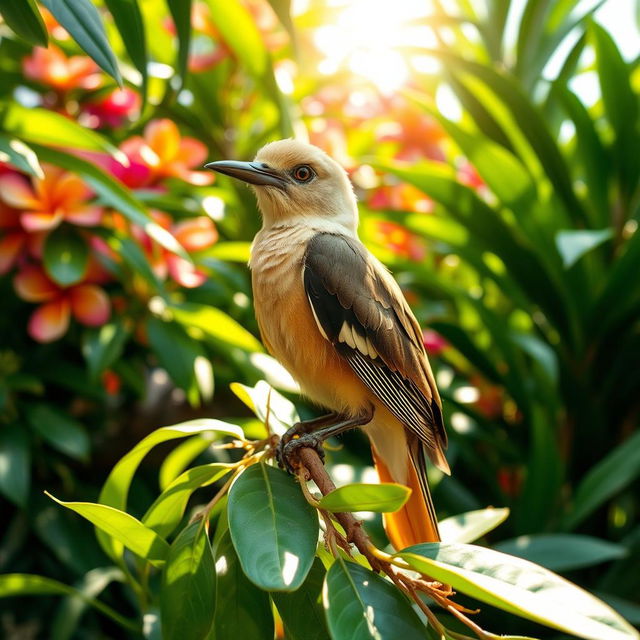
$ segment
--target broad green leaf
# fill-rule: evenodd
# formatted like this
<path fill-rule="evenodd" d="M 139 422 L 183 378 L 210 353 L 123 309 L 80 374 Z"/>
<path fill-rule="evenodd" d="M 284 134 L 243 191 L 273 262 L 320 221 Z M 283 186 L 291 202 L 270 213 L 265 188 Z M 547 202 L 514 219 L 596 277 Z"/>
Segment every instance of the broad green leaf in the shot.
<path fill-rule="evenodd" d="M 44 595 L 72 595 L 82 599 L 102 613 L 109 617 L 123 627 L 136 632 L 141 631 L 137 623 L 122 616 L 110 607 L 95 599 L 88 597 L 80 591 L 60 582 L 40 575 L 13 573 L 0 575 L 0 597 L 24 596 L 31 595 L 39 596 Z"/>
<path fill-rule="evenodd" d="M 260 78 L 266 73 L 268 66 L 268 54 L 260 32 L 257 27 L 253 18 L 246 7 L 237 0 L 206 0 L 211 12 L 211 16 L 224 41 L 230 48 L 240 62 L 242 67 L 256 77 Z"/>
<path fill-rule="evenodd" d="M 302 584 L 313 562 L 318 536 L 318 523 L 316 510 L 308 504 L 295 480 L 285 472 L 263 463 L 259 463 L 251 466 L 242 473 L 233 484 L 229 493 L 228 513 L 229 527 L 234 545 L 245 573 L 253 583 L 265 590 L 293 591 Z"/>
<path fill-rule="evenodd" d="M 160 495 L 149 508 L 142 519 L 143 524 L 165 538 L 172 533 L 181 520 L 190 497 L 199 488 L 212 484 L 233 470 L 234 464 L 212 463 L 188 469 L 172 482 L 168 486 Z"/>
<path fill-rule="evenodd" d="M 269 0 L 269 3 L 273 9 L 278 18 L 289 34 L 294 45 L 296 44 L 296 34 L 291 15 L 291 0 Z"/>
<path fill-rule="evenodd" d="M 101 135 L 82 126 L 72 120 L 53 111 L 42 108 L 28 108 L 14 102 L 0 104 L 0 129 L 5 133 L 36 145 L 56 145 L 83 150 L 104 152 L 120 159 L 126 160 L 122 153 L 110 142 Z M 41 161 L 53 161 L 42 156 L 40 149 L 34 146 L 33 150 Z"/>
<path fill-rule="evenodd" d="M 640 605 L 623 598 L 608 593 L 596 592 L 596 595 L 612 607 L 630 623 L 637 627 L 640 625 Z"/>
<path fill-rule="evenodd" d="M 255 414 L 263 423 L 269 423 L 270 430 L 278 435 L 284 434 L 291 426 L 300 421 L 297 411 L 291 402 L 263 381 L 259 381 L 253 388 L 239 383 L 232 383 L 230 387 L 234 394 L 240 398 Z"/>
<path fill-rule="evenodd" d="M 568 571 L 598 564 L 625 556 L 627 551 L 624 546 L 589 536 L 570 534 L 538 534 L 520 536 L 514 539 L 504 541 L 492 546 L 495 550 L 522 558 L 543 566 L 548 569 L 555 571 Z"/>
<path fill-rule="evenodd" d="M 30 425 L 43 439 L 56 449 L 76 459 L 84 460 L 88 458 L 90 450 L 90 440 L 83 426 L 69 415 L 56 407 L 41 403 L 25 405 L 26 415 Z"/>
<path fill-rule="evenodd" d="M 192 0 L 167 0 L 167 4 L 174 23 L 178 39 L 178 53 L 176 67 L 181 80 L 181 84 L 184 84 L 186 78 L 191 36 L 191 22 Z"/>
<path fill-rule="evenodd" d="M 87 572 L 74 586 L 79 592 L 83 594 L 84 598 L 73 595 L 67 596 L 58 608 L 54 617 L 50 624 L 50 640 L 71 640 L 76 631 L 81 618 L 89 605 L 87 600 L 98 597 L 112 582 L 124 583 L 126 579 L 122 571 L 115 567 L 101 567 Z"/>
<path fill-rule="evenodd" d="M 562 529 L 569 530 L 574 529 L 587 517 L 605 502 L 631 483 L 640 473 L 640 432 L 637 432 L 612 451 L 591 469 L 577 487 L 573 500 L 573 507 L 564 521 Z"/>
<path fill-rule="evenodd" d="M 171 307 L 171 311 L 176 321 L 188 327 L 199 329 L 206 338 L 212 339 L 219 343 L 233 347 L 237 347 L 249 351 L 263 351 L 262 345 L 253 335 L 222 310 L 204 305 L 192 303 L 186 303 L 182 305 Z"/>
<path fill-rule="evenodd" d="M 312 566 L 304 582 L 298 590 L 291 592 L 272 592 L 271 596 L 282 619 L 288 640 L 326 640 L 330 638 L 322 605 L 322 589 L 326 572 L 320 559 L 316 557 Z"/>
<path fill-rule="evenodd" d="M 410 497 L 411 489 L 403 485 L 392 483 L 371 484 L 359 483 L 353 483 L 338 488 L 325 495 L 320 501 L 319 507 L 332 512 L 359 511 L 368 511 L 385 513 L 394 512 L 401 508 Z"/>
<path fill-rule="evenodd" d="M 578 261 L 587 253 L 613 237 L 613 229 L 609 228 L 598 230 L 567 230 L 559 231 L 556 235 L 556 246 L 562 258 L 565 269 L 572 267 Z"/>
<path fill-rule="evenodd" d="M 190 259 L 188 255 L 171 233 L 153 221 L 144 207 L 134 198 L 132 194 L 115 179 L 95 165 L 73 155 L 36 144 L 32 146 L 41 160 L 54 164 L 74 173 L 81 175 L 100 197 L 105 205 L 112 207 L 121 213 L 132 222 L 142 227 L 145 233 L 168 250 L 186 259 Z M 75 144 L 71 141 L 60 141 L 59 144 Z M 66 122 L 73 123 L 65 118 L 61 118 Z M 50 126 L 56 128 L 54 122 Z"/>
<path fill-rule="evenodd" d="M 340 556 L 335 561 L 326 575 L 323 599 L 329 628 L 333 640 L 379 640 L 389 638 L 401 638 L 405 640 L 422 640 L 425 636 L 425 628 L 405 596 L 394 586 L 378 575 L 356 563 L 343 560 Z"/>
<path fill-rule="evenodd" d="M 237 638 L 245 640 L 274 640 L 274 624 L 269 595 L 257 587 L 247 578 L 242 569 L 228 530 L 224 530 L 215 547 L 215 566 L 217 581 L 214 625 L 206 640 L 219 640 L 227 638 Z"/>
<path fill-rule="evenodd" d="M 397 554 L 413 567 L 434 579 L 450 585 L 456 590 L 476 599 L 514 614 L 588 640 L 637 640 L 638 633 L 609 607 L 587 592 L 550 571 L 532 563 L 506 554 L 473 545 L 459 544 L 432 543 L 415 545 Z"/>
<path fill-rule="evenodd" d="M 505 508 L 494 508 L 490 507 L 488 508 L 469 512 L 450 517 L 438 523 L 440 535 L 443 541 L 447 543 L 467 543 L 472 542 L 482 537 L 487 533 L 497 527 L 505 521 L 509 515 L 509 509 Z"/>
<path fill-rule="evenodd" d="M 5 162 L 22 172 L 38 178 L 43 178 L 44 174 L 37 157 L 33 150 L 20 140 L 0 133 L 0 162 Z"/>
<path fill-rule="evenodd" d="M 183 389 L 192 405 L 198 406 L 201 393 L 205 401 L 210 399 L 213 391 L 213 382 L 211 366 L 200 344 L 186 333 L 185 328 L 174 322 L 167 322 L 155 317 L 149 317 L 146 326 L 149 342 L 161 365 L 168 373 L 175 385 Z M 198 374 L 204 370 L 210 374 L 201 387 Z"/>
<path fill-rule="evenodd" d="M 169 546 L 165 540 L 134 517 L 127 513 L 106 505 L 84 502 L 67 502 L 59 500 L 50 494 L 44 492 L 59 504 L 79 514 L 91 522 L 109 537 L 115 539 L 131 551 L 156 566 L 162 566 L 167 557 Z"/>
<path fill-rule="evenodd" d="M 24 0 L 20 1 L 12 0 L 0 0 L 0 13 L 8 26 L 18 35 L 29 43 L 46 47 L 48 43 L 48 36 L 44 22 L 36 4 L 35 0 Z"/>
<path fill-rule="evenodd" d="M 75 41 L 104 71 L 110 75 L 121 85 L 122 81 L 115 56 L 108 41 L 100 15 L 90 0 L 42 0 L 43 5 L 47 7 L 56 19 L 69 33 Z"/>
<path fill-rule="evenodd" d="M 189 638 L 202 639 L 206 637 L 213 623 L 216 585 L 215 565 L 213 555 L 203 522 L 198 521 L 190 524 L 180 533 L 170 547 L 162 575 L 162 588 L 160 594 L 160 606 L 162 626 L 162 636 L 164 640 L 184 640 L 187 628 Z"/>
<path fill-rule="evenodd" d="M 207 251 L 207 256 L 230 262 L 238 262 L 244 265 L 248 263 L 250 256 L 250 251 L 251 243 L 244 241 L 237 241 L 233 242 L 227 241 L 217 243 Z"/>
<path fill-rule="evenodd" d="M 31 479 L 31 459 L 29 439 L 24 427 L 16 423 L 0 425 L 0 493 L 18 506 L 25 507 L 27 502 Z"/>
<path fill-rule="evenodd" d="M 623 200 L 626 207 L 636 191 L 640 169 L 640 158 L 637 150 L 640 143 L 640 133 L 637 126 L 639 113 L 638 96 L 634 93 L 631 83 L 630 70 L 611 35 L 595 21 L 590 24 L 591 35 L 596 55 L 596 63 L 602 98 L 607 118 L 615 133 L 615 162 L 620 181 Z M 631 215 L 634 211 L 628 210 L 626 214 Z"/>
<path fill-rule="evenodd" d="M 194 436 L 179 444 L 166 456 L 160 468 L 159 475 L 159 485 L 161 490 L 165 491 L 170 484 L 181 474 L 194 459 L 208 448 L 217 438 L 217 434 L 212 433 Z"/>
<path fill-rule="evenodd" d="M 137 0 L 105 0 L 106 5 L 113 18 L 121 37 L 123 43 L 132 62 L 141 75 L 141 91 L 143 98 L 143 104 L 146 100 L 147 90 L 147 76 L 148 58 L 146 37 L 144 23 Z"/>
<path fill-rule="evenodd" d="M 229 436 L 243 440 L 243 433 L 239 427 L 213 419 L 200 419 L 188 422 L 161 428 L 151 433 L 142 440 L 117 463 L 109 475 L 102 489 L 99 502 L 122 510 L 126 509 L 129 490 L 133 477 L 141 461 L 151 449 L 160 443 L 205 433 L 215 433 L 220 437 Z M 122 545 L 118 544 L 105 536 L 98 535 L 102 548 L 113 558 L 118 558 L 122 556 Z"/>
<path fill-rule="evenodd" d="M 544 372 L 550 384 L 556 386 L 558 381 L 559 371 L 558 357 L 553 349 L 548 342 L 542 340 L 532 333 L 527 333 L 511 331 L 509 337 L 511 341 L 536 361 Z"/>
<path fill-rule="evenodd" d="M 47 235 L 43 249 L 43 262 L 45 270 L 50 278 L 59 285 L 65 287 L 79 283 L 85 277 L 89 263 L 89 248 L 85 239 L 76 228 L 69 226 L 61 226 Z"/>
<path fill-rule="evenodd" d="M 92 380 L 97 380 L 102 373 L 120 359 L 125 345 L 131 334 L 131 330 L 123 320 L 118 319 L 95 329 L 89 329 L 84 333 L 82 350 L 88 366 L 89 374 Z"/>

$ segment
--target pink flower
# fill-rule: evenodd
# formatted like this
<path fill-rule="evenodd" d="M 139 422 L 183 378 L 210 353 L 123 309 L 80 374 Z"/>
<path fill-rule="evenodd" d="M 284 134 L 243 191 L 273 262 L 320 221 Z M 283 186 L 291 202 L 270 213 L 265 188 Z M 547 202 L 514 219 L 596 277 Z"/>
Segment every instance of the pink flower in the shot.
<path fill-rule="evenodd" d="M 99 223 L 102 217 L 103 210 L 100 206 L 87 202 L 94 194 L 79 177 L 54 166 L 43 164 L 44 178 L 35 178 L 29 179 L 17 173 L 0 175 L 0 199 L 7 205 L 20 211 L 19 216 L 21 227 L 28 232 L 48 231 L 58 226 L 63 220 L 82 226 L 93 226 Z"/>
<path fill-rule="evenodd" d="M 450 344 L 437 332 L 429 329 L 423 330 L 423 343 L 427 353 L 431 356 L 439 356 Z"/>
<path fill-rule="evenodd" d="M 27 328 L 29 335 L 35 340 L 42 343 L 52 342 L 63 336 L 68 329 L 71 316 L 85 326 L 100 326 L 107 322 L 110 314 L 110 302 L 105 292 L 97 285 L 84 283 L 65 288 L 60 287 L 48 278 L 41 266 L 30 265 L 23 268 L 14 278 L 14 288 L 19 297 L 28 302 L 39 303 L 38 307 L 31 316 Z"/>
<path fill-rule="evenodd" d="M 130 186 L 137 187 L 149 186 L 164 178 L 175 177 L 197 186 L 211 184 L 214 178 L 212 173 L 192 170 L 195 166 L 201 166 L 209 154 L 206 147 L 202 142 L 190 137 L 183 137 L 175 123 L 168 119 L 152 120 L 146 127 L 142 137 L 137 136 L 125 141 L 120 148 L 127 155 L 131 162 L 131 168 L 125 168 L 128 178 L 123 181 Z M 140 168 L 146 169 L 146 175 Z M 135 172 L 135 181 L 131 172 Z"/>
<path fill-rule="evenodd" d="M 141 100 L 137 92 L 126 87 L 122 89 L 116 89 L 108 95 L 97 102 L 86 104 L 83 109 L 84 113 L 88 116 L 88 126 L 95 128 L 103 128 L 105 127 L 116 128 L 120 126 L 128 120 L 132 120 L 135 114 L 140 110 Z"/>
<path fill-rule="evenodd" d="M 20 212 L 6 205 L 0 199 L 0 275 L 7 273 L 17 264 L 25 253 L 37 258 L 41 257 L 44 238 L 46 234 L 42 232 L 36 233 L 27 233 L 20 224 Z"/>
<path fill-rule="evenodd" d="M 67 57 L 62 50 L 51 42 L 47 48 L 39 47 L 34 48 L 32 54 L 23 60 L 23 72 L 26 77 L 39 83 L 48 86 L 57 91 L 63 92 L 78 88 L 87 89 L 95 89 L 101 84 L 101 78 L 98 66 L 88 56 L 75 56 Z"/>

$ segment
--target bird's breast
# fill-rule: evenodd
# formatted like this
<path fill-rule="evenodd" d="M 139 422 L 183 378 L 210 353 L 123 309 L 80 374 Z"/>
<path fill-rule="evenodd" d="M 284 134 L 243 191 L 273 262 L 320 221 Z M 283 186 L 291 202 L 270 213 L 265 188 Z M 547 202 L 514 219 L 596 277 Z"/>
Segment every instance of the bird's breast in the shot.
<path fill-rule="evenodd" d="M 369 393 L 345 361 L 339 356 L 330 342 L 323 337 L 314 318 L 303 284 L 304 257 L 308 242 L 315 233 L 313 229 L 288 227 L 263 231 L 257 235 L 252 248 L 250 261 L 255 311 L 263 342 L 271 354 L 285 366 L 300 385 L 304 394 L 317 403 L 333 410 L 349 413 L 358 413 L 362 407 L 366 406 Z"/>

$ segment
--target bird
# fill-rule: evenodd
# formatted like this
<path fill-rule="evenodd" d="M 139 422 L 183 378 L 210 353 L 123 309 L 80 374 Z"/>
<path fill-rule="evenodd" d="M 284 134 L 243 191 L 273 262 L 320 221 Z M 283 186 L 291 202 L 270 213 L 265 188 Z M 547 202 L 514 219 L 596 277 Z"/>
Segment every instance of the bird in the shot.
<path fill-rule="evenodd" d="M 253 161 L 218 160 L 204 167 L 240 180 L 254 189 L 263 224 L 253 241 L 249 261 L 256 318 L 264 346 L 296 379 L 304 396 L 330 412 L 326 415 L 294 425 L 281 439 L 281 452 L 286 461 L 295 446 L 319 446 L 328 437 L 361 426 L 370 441 L 373 460 L 381 482 L 396 482 L 412 489 L 408 501 L 397 512 L 384 514 L 383 521 L 389 541 L 398 550 L 418 543 L 441 541 L 427 477 L 427 460 L 447 475 L 451 472 L 444 453 L 448 443 L 442 415 L 442 403 L 423 343 L 422 330 L 396 281 L 384 265 L 369 252 L 358 237 L 358 207 L 353 187 L 344 168 L 318 147 L 292 138 L 270 142 L 259 150 Z"/>

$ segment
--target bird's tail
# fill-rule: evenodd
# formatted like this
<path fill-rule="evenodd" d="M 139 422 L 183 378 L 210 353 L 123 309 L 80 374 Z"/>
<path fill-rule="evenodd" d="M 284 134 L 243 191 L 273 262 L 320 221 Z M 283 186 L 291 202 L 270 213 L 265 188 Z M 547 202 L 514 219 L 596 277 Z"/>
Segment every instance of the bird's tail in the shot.
<path fill-rule="evenodd" d="M 393 513 L 384 514 L 384 525 L 388 538 L 395 549 L 399 550 L 415 544 L 426 542 L 439 542 L 440 538 L 436 516 L 428 485 L 426 466 L 426 454 L 423 443 L 413 442 L 407 448 L 407 477 L 403 483 L 412 490 L 410 498 L 401 509 Z M 373 460 L 381 482 L 397 482 L 382 458 L 372 445 Z"/>

